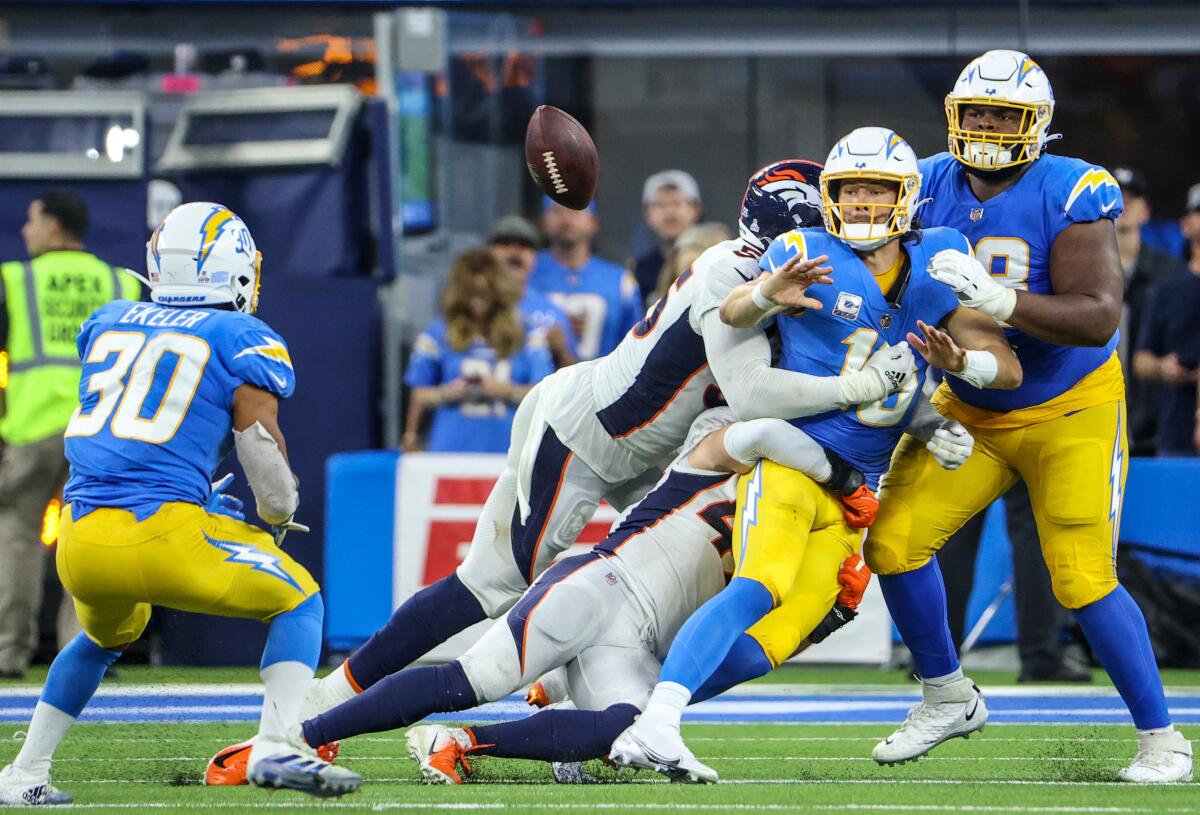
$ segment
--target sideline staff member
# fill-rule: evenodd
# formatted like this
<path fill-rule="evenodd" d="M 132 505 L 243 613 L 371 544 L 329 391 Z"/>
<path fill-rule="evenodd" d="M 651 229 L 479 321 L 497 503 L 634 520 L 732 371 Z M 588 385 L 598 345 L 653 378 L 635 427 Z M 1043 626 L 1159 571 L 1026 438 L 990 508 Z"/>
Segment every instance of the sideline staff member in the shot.
<path fill-rule="evenodd" d="M 98 307 L 115 298 L 139 299 L 138 283 L 84 249 L 83 239 L 89 223 L 88 209 L 76 195 L 63 191 L 48 191 L 29 205 L 27 220 L 21 231 L 31 261 L 0 264 L 0 348 L 7 348 L 9 376 L 0 431 L 4 446 L 0 464 L 0 678 L 21 678 L 38 641 L 37 621 L 46 556 L 39 540 L 45 506 L 62 488 L 68 469 L 64 455 L 63 432 L 77 404 L 81 366 L 74 339 L 82 322 Z"/>

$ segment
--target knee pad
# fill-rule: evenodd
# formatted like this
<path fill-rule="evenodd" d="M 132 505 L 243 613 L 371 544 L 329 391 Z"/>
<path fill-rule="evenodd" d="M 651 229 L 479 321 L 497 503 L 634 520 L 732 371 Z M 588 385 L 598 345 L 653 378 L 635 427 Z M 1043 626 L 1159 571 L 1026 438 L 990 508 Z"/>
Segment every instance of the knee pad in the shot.
<path fill-rule="evenodd" d="M 892 575 L 920 568 L 929 562 L 931 556 L 925 553 L 917 554 L 900 549 L 889 542 L 903 540 L 903 538 L 879 540 L 869 532 L 863 548 L 863 556 L 869 568 L 877 575 Z"/>
<path fill-rule="evenodd" d="M 521 680 L 519 663 L 514 648 L 512 654 L 498 659 L 496 654 L 478 652 L 473 648 L 458 659 L 463 671 L 481 703 L 495 701 L 505 698 L 520 686 Z"/>
<path fill-rule="evenodd" d="M 1054 596 L 1063 607 L 1073 610 L 1085 607 L 1107 596 L 1119 583 L 1110 562 L 1103 557 L 1085 557 L 1079 559 L 1063 557 L 1051 558 L 1048 563 Z"/>

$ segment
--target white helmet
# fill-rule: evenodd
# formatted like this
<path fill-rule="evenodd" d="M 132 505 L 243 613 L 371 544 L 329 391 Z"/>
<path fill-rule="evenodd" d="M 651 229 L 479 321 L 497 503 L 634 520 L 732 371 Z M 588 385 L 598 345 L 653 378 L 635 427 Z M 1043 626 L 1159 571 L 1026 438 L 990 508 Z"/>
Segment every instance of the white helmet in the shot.
<path fill-rule="evenodd" d="M 915 213 L 921 181 L 916 154 L 908 144 L 892 130 L 878 127 L 857 128 L 836 143 L 829 155 L 820 176 L 824 223 L 826 230 L 856 250 L 870 251 L 910 231 Z M 860 204 L 840 204 L 837 200 L 840 183 L 852 179 L 874 180 L 899 184 L 895 203 L 864 205 L 871 207 L 871 218 L 866 223 L 847 223 L 842 216 L 842 207 L 865 206 Z M 885 219 L 876 218 L 883 210 L 891 210 Z"/>
<path fill-rule="evenodd" d="M 150 287 L 151 301 L 164 305 L 210 306 L 230 303 L 239 311 L 252 314 L 257 310 L 261 259 L 249 230 L 241 219 L 223 205 L 209 202 L 193 202 L 181 205 L 172 210 L 155 230 L 147 244 L 147 278 L 140 278 Z"/>
<path fill-rule="evenodd" d="M 1009 50 L 992 50 L 975 59 L 965 67 L 945 100 L 949 150 L 961 163 L 979 170 L 996 170 L 1031 162 L 1038 158 L 1047 140 L 1054 107 L 1054 97 L 1049 81 L 1042 69 L 1027 54 Z M 1018 131 L 1012 135 L 963 129 L 963 109 L 971 106 L 1007 108 L 1020 115 Z"/>

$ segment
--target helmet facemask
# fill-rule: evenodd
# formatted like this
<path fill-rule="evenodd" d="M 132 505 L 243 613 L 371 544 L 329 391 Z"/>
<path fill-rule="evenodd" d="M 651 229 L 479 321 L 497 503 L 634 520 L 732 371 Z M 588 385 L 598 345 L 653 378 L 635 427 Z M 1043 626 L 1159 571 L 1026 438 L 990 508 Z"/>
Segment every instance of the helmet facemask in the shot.
<path fill-rule="evenodd" d="M 231 280 L 231 288 L 233 292 L 233 298 L 232 303 L 237 311 L 254 315 L 258 309 L 261 285 L 262 253 L 256 250 L 255 252 L 253 277 L 245 272 L 234 275 Z"/>
<path fill-rule="evenodd" d="M 826 230 L 857 251 L 873 251 L 889 241 L 902 236 L 911 230 L 920 183 L 919 176 L 895 174 L 872 170 L 851 170 L 822 174 L 820 183 L 823 205 L 823 217 Z M 898 194 L 893 202 L 843 202 L 838 200 L 843 184 L 857 180 L 894 184 Z M 851 210 L 860 210 L 866 208 L 869 218 L 863 220 L 855 213 L 847 218 Z"/>
<path fill-rule="evenodd" d="M 1028 103 L 985 97 L 958 97 L 949 94 L 944 102 L 948 125 L 948 151 L 960 162 L 968 167 L 984 171 L 994 171 L 1029 163 L 1038 158 L 1045 142 L 1054 107 L 1051 102 Z M 1001 108 L 1015 111 L 1020 118 L 1016 133 L 1003 133 L 992 131 L 967 130 L 962 124 L 964 111 L 970 108 Z"/>

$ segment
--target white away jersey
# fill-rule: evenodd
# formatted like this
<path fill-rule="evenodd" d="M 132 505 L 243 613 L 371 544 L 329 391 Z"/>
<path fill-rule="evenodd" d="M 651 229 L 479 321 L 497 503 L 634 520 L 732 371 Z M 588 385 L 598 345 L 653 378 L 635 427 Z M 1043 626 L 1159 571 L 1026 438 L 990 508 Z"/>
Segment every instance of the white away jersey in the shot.
<path fill-rule="evenodd" d="M 543 395 L 547 420 L 566 444 L 603 478 L 611 482 L 625 481 L 661 464 L 681 446 L 694 419 L 704 410 L 724 403 L 708 366 L 698 315 L 718 306 L 729 289 L 758 274 L 758 259 L 749 255 L 740 241 L 727 241 L 712 247 L 699 257 L 606 357 L 562 370 L 544 382 Z"/>

